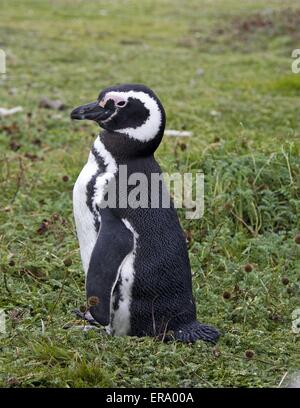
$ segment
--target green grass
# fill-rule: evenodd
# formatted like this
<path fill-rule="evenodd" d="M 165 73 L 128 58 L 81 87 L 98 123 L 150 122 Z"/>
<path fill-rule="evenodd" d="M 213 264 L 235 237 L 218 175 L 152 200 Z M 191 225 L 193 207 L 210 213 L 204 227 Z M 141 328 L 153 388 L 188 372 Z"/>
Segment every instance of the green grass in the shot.
<path fill-rule="evenodd" d="M 0 306 L 7 314 L 7 335 L 0 337 L 0 387 L 104 387 L 109 386 L 276 387 L 284 374 L 300 368 L 299 336 L 291 331 L 293 309 L 300 308 L 300 246 L 294 241 L 300 230 L 300 143 L 299 98 L 300 76 L 291 72 L 291 51 L 299 46 L 300 9 L 297 1 L 198 1 L 99 1 L 87 2 L 78 0 L 28 1 L 2 0 L 0 23 L 0 47 L 7 52 L 7 77 L 0 77 L 0 107 L 24 106 L 24 113 L 0 120 L 1 167 L 0 252 Z M 115 338 L 63 328 L 68 322 L 75 322 L 71 311 L 85 302 L 84 281 L 72 215 L 71 189 L 86 159 L 97 127 L 90 123 L 70 123 L 69 110 L 83 102 L 93 100 L 101 89 L 113 83 L 142 82 L 153 88 L 159 95 L 167 111 L 168 128 L 192 130 L 193 138 L 181 140 L 166 136 L 156 155 L 165 171 L 194 171 L 201 168 L 205 174 L 205 215 L 200 221 L 186 221 L 183 211 L 179 211 L 181 221 L 189 236 L 194 289 L 199 319 L 217 325 L 224 334 L 216 348 L 200 342 L 194 345 L 164 344 L 150 338 Z M 45 110 L 37 107 L 42 96 L 61 99 L 69 108 L 64 111 Z M 246 358 L 245 350 L 254 350 L 253 358 Z M 200 67 L 204 75 L 196 74 Z"/>

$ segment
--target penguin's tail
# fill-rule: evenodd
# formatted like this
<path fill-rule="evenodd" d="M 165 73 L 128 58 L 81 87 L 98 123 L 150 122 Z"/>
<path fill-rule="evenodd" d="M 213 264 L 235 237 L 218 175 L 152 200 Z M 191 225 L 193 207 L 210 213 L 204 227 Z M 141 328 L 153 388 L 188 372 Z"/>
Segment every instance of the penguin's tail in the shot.
<path fill-rule="evenodd" d="M 165 340 L 175 340 L 187 343 L 193 343 L 199 340 L 210 342 L 216 344 L 220 336 L 220 332 L 214 327 L 206 324 L 203 324 L 197 321 L 193 321 L 193 322 L 182 324 L 178 329 L 174 330 L 165 337 Z"/>

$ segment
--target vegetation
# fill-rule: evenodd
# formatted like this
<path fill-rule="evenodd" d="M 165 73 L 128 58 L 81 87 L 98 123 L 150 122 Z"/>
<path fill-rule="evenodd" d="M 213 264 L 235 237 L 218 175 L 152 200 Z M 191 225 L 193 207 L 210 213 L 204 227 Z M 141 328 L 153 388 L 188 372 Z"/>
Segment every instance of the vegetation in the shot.
<path fill-rule="evenodd" d="M 300 306 L 300 139 L 299 102 L 300 76 L 291 72 L 291 52 L 300 45 L 300 9 L 297 1 L 228 1 L 131 0 L 114 2 L 73 0 L 29 1 L 2 0 L 0 27 L 0 47 L 7 53 L 7 76 L 0 75 L 0 107 L 23 106 L 24 112 L 0 119 L 0 175 L 1 197 L 0 220 L 0 307 L 6 311 L 7 335 L 0 335 L 0 387 L 7 387 L 172 387 L 276 387 L 285 373 L 300 369 L 299 334 L 292 332 L 292 312 Z M 205 177 L 205 213 L 201 220 L 187 221 L 181 209 L 180 218 L 188 237 L 195 295 L 200 320 L 215 324 L 224 334 L 216 347 L 201 342 L 191 345 L 177 343 L 165 344 L 150 338 L 109 337 L 97 332 L 85 332 L 75 329 L 82 323 L 75 320 L 72 310 L 85 302 L 84 280 L 72 214 L 72 187 L 87 157 L 89 149 L 98 129 L 93 123 L 70 123 L 69 112 L 72 108 L 95 98 L 100 90 L 109 85 L 124 82 L 144 82 L 158 93 L 167 111 L 169 129 L 189 129 L 194 135 L 190 138 L 165 137 L 156 156 L 166 172 L 203 170 Z M 45 109 L 40 102 L 45 97 L 62 101 L 61 110 Z"/>

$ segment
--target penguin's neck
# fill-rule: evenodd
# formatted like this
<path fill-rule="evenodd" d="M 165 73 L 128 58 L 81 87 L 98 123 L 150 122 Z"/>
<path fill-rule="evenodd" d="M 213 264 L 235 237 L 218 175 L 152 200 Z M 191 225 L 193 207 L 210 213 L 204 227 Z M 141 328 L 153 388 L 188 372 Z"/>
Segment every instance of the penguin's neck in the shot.
<path fill-rule="evenodd" d="M 130 138 L 128 135 L 116 132 L 111 132 L 104 130 L 98 137 L 100 141 L 104 146 L 107 151 L 111 154 L 118 163 L 126 162 L 127 160 L 144 157 L 152 156 L 154 152 L 160 143 L 161 137 L 156 138 L 152 141 L 146 143 L 141 141 Z"/>

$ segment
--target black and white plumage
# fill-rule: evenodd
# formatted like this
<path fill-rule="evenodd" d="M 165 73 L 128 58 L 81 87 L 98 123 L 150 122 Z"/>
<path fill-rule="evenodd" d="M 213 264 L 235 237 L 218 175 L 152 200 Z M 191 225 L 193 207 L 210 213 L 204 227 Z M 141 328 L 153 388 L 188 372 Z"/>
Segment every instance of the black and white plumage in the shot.
<path fill-rule="evenodd" d="M 96 102 L 76 108 L 71 114 L 72 119 L 90 119 L 96 121 L 104 129 L 94 143 L 87 163 L 82 170 L 75 184 L 73 194 L 74 213 L 82 261 L 86 276 L 86 290 L 90 305 L 89 311 L 94 319 L 106 328 L 108 332 L 117 335 L 154 336 L 194 343 L 197 339 L 216 342 L 220 334 L 214 327 L 197 322 L 195 304 L 193 299 L 191 273 L 185 237 L 173 205 L 169 208 L 122 208 L 120 202 L 122 197 L 118 196 L 116 208 L 101 208 L 100 204 L 104 198 L 108 187 L 113 181 L 119 182 L 119 169 L 121 165 L 127 165 L 127 177 L 137 172 L 145 175 L 149 181 L 148 186 L 148 196 L 151 200 L 151 174 L 157 173 L 161 174 L 161 170 L 153 155 L 162 140 L 165 124 L 165 113 L 162 105 L 156 95 L 148 88 L 142 85 L 127 84 L 108 88 L 101 92 Z"/>

